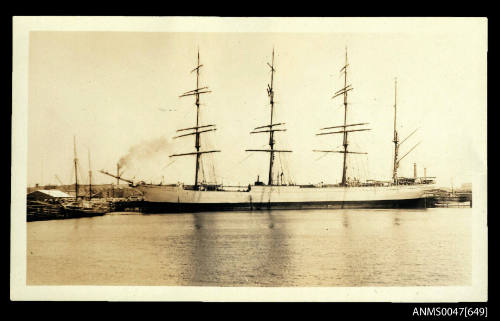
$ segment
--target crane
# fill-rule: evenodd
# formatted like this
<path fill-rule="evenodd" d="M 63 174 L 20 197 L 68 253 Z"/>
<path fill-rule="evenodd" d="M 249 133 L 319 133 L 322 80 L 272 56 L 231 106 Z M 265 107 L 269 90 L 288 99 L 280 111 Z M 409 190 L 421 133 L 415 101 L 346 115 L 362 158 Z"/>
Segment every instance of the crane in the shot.
<path fill-rule="evenodd" d="M 98 171 L 101 172 L 103 174 L 116 178 L 117 180 L 121 180 L 126 182 L 130 184 L 130 185 L 134 185 L 134 182 L 131 180 L 126 179 L 119 176 L 117 176 L 103 170 Z"/>
<path fill-rule="evenodd" d="M 64 185 L 62 181 L 61 181 L 57 175 L 55 175 L 55 177 L 60 184 L 60 185 Z"/>

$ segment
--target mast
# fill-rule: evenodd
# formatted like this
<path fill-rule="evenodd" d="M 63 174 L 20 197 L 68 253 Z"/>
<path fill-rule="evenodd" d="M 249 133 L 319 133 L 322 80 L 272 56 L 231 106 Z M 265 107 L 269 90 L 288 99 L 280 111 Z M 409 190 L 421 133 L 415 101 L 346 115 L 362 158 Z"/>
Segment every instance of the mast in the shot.
<path fill-rule="evenodd" d="M 347 138 L 347 131 L 344 130 L 343 136 L 343 144 L 344 148 L 343 163 L 342 182 L 342 186 L 346 186 L 346 172 L 347 166 L 346 168 L 347 152 L 348 145 Z M 347 90 L 344 90 L 343 94 L 344 106 L 344 129 L 347 124 Z M 347 51 L 347 47 L 346 49 L 345 57 L 344 76 L 344 88 L 348 87 L 347 86 L 347 70 L 348 64 Z"/>
<path fill-rule="evenodd" d="M 283 125 L 286 123 L 277 123 L 273 124 L 274 108 L 274 92 L 273 88 L 274 80 L 274 73 L 277 71 L 274 67 L 274 49 L 273 47 L 272 55 L 272 59 L 271 64 L 267 63 L 271 70 L 271 78 L 270 83 L 267 87 L 267 91 L 269 99 L 270 107 L 270 121 L 269 125 L 260 126 L 255 128 L 250 134 L 259 133 L 269 133 L 269 142 L 270 150 L 264 150 L 250 149 L 245 151 L 252 151 L 269 152 L 269 166 L 268 181 L 268 185 L 273 185 L 273 168 L 275 153 L 284 152 L 292 152 L 289 150 L 278 150 L 274 149 L 275 142 L 274 137 L 274 133 L 278 131 L 286 131 L 286 129 L 280 128 L 273 129 L 273 127 Z M 264 128 L 270 128 L 268 129 L 262 129 Z M 279 181 L 279 179 L 276 180 Z"/>
<path fill-rule="evenodd" d="M 197 114 L 196 112 L 196 127 L 200 126 L 199 125 L 199 104 L 200 106 L 199 94 L 197 91 L 195 96 L 196 98 L 195 102 Z M 199 162 L 200 158 L 200 154 L 198 153 L 196 155 L 196 160 L 195 181 L 195 188 L 196 188 L 198 184 Z M 198 52 L 197 59 L 196 78 L 196 89 L 200 88 L 199 87 L 199 77 L 200 63 L 199 50 Z M 196 151 L 199 152 L 200 146 L 200 135 L 197 127 L 195 130 L 195 145 Z"/>
<path fill-rule="evenodd" d="M 77 170 L 78 166 L 78 162 L 76 150 L 76 136 L 74 136 L 74 158 L 75 176 L 75 198 L 77 201 L 78 197 L 78 175 Z"/>
<path fill-rule="evenodd" d="M 274 47 L 273 49 L 272 56 L 272 60 L 270 68 L 271 68 L 271 79 L 270 84 L 268 88 L 268 95 L 270 99 L 270 124 L 273 124 L 274 100 L 273 81 L 275 69 L 274 68 Z M 269 134 L 270 158 L 269 166 L 268 185 L 272 185 L 272 174 L 274 158 L 274 132 L 270 130 Z"/>
<path fill-rule="evenodd" d="M 217 150 L 205 151 L 200 151 L 201 143 L 200 138 L 200 134 L 203 133 L 216 130 L 215 125 L 200 125 L 200 94 L 210 93 L 207 87 L 200 87 L 199 83 L 200 69 L 203 65 L 200 62 L 200 55 L 198 49 L 197 60 L 197 66 L 190 72 L 196 71 L 196 87 L 194 90 L 188 91 L 181 95 L 180 97 L 195 96 L 196 116 L 196 120 L 195 127 L 186 128 L 177 130 L 177 132 L 186 131 L 191 131 L 186 134 L 180 135 L 173 138 L 178 138 L 187 136 L 191 135 L 195 135 L 195 146 L 196 152 L 192 153 L 174 154 L 169 156 L 172 157 L 191 155 L 196 155 L 195 172 L 195 176 L 194 189 L 198 189 L 199 184 L 198 181 L 201 154 L 208 153 L 221 152 Z M 204 130 L 200 130 L 201 128 L 205 128 Z"/>
<path fill-rule="evenodd" d="M 395 78 L 395 84 L 394 105 L 394 136 L 393 140 L 394 144 L 394 153 L 393 174 L 393 183 L 397 185 L 397 178 L 398 160 L 399 142 L 398 138 L 397 125 L 397 78 Z"/>
<path fill-rule="evenodd" d="M 342 177 L 341 186 L 347 186 L 347 154 L 368 154 L 364 152 L 353 152 L 348 150 L 348 132 L 355 132 L 371 130 L 366 128 L 358 129 L 353 129 L 347 130 L 347 127 L 365 125 L 369 123 L 365 123 L 347 124 L 348 98 L 348 92 L 354 89 L 352 86 L 347 84 L 347 73 L 348 61 L 347 48 L 346 46 L 345 59 L 345 65 L 341 68 L 340 72 L 344 72 L 344 87 L 336 92 L 332 98 L 333 99 L 340 96 L 343 96 L 344 112 L 344 121 L 343 125 L 339 125 L 330 127 L 321 128 L 320 130 L 324 130 L 338 128 L 343 128 L 339 131 L 329 132 L 322 132 L 315 135 L 321 135 L 336 134 L 343 133 L 343 150 L 338 151 L 334 150 L 313 150 L 316 152 L 324 152 L 343 153 L 343 160 Z"/>
<path fill-rule="evenodd" d="M 394 149 L 393 172 L 393 184 L 398 185 L 398 180 L 397 169 L 398 171 L 400 161 L 403 159 L 421 143 L 419 142 L 416 144 L 405 154 L 400 158 L 398 158 L 399 154 L 399 147 L 410 137 L 418 130 L 418 128 L 409 134 L 406 138 L 401 141 L 399 140 L 399 136 L 397 130 L 397 78 L 395 78 L 394 106 L 394 135 L 393 139 L 394 145 Z"/>

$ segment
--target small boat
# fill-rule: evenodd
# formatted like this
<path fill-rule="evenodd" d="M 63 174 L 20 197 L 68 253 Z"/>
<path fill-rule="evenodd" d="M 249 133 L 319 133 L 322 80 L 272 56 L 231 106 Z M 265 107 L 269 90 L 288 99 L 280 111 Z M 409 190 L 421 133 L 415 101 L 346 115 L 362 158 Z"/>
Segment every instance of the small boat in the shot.
<path fill-rule="evenodd" d="M 108 204 L 104 203 L 94 202 L 92 200 L 92 173 L 90 167 L 90 151 L 89 154 L 89 196 L 87 201 L 83 197 L 79 197 L 78 170 L 78 160 L 76 150 L 76 139 L 74 136 L 74 156 L 75 178 L 75 199 L 69 202 L 64 201 L 60 203 L 65 217 L 68 218 L 86 217 L 99 216 L 103 215 L 109 212 L 110 208 Z"/>
<path fill-rule="evenodd" d="M 104 204 L 94 203 L 90 201 L 78 200 L 65 203 L 61 203 L 64 215 L 66 218 L 89 217 L 96 216 L 100 216 L 105 214 L 109 211 L 109 207 Z"/>

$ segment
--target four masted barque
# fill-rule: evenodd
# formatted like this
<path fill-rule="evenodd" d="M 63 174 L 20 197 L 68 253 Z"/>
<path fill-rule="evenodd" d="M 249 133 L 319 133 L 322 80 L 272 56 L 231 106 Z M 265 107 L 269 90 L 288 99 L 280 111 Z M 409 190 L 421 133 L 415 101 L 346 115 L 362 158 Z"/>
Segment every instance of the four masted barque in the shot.
<path fill-rule="evenodd" d="M 196 88 L 181 95 L 180 97 L 194 96 L 196 111 L 196 124 L 192 127 L 180 129 L 178 138 L 194 136 L 195 144 L 195 151 L 171 155 L 171 157 L 195 156 L 195 178 L 194 185 L 174 184 L 170 185 L 132 184 L 143 192 L 143 211 L 164 213 L 202 211 L 283 209 L 355 208 L 413 208 L 425 206 L 425 192 L 432 188 L 434 181 L 432 177 L 418 178 L 399 178 L 397 174 L 399 163 L 415 146 L 402 157 L 398 158 L 399 147 L 406 139 L 400 142 L 396 128 L 396 93 L 394 107 L 394 137 L 393 141 L 395 145 L 392 181 L 387 182 L 373 181 L 362 182 L 349 180 L 347 176 L 347 155 L 367 154 L 363 152 L 349 150 L 348 134 L 371 130 L 361 127 L 369 123 L 347 123 L 348 101 L 348 92 L 354 88 L 347 82 L 348 64 L 346 48 L 345 63 L 341 70 L 344 80 L 343 88 L 337 91 L 332 98 L 342 97 L 344 108 L 344 123 L 340 125 L 322 128 L 317 135 L 330 135 L 339 134 L 343 137 L 342 144 L 343 148 L 339 150 L 314 150 L 323 153 L 343 153 L 342 181 L 338 184 L 326 185 L 285 185 L 273 176 L 274 161 L 276 153 L 290 153 L 291 150 L 275 149 L 276 133 L 285 131 L 284 123 L 276 122 L 274 115 L 274 75 L 276 71 L 273 50 L 271 63 L 267 63 L 271 71 L 271 78 L 267 88 L 270 107 L 270 124 L 255 127 L 251 134 L 269 134 L 269 149 L 247 149 L 248 152 L 263 152 L 269 154 L 269 172 L 267 184 L 257 180 L 254 184 L 236 190 L 216 184 L 200 183 L 199 176 L 201 158 L 204 154 L 220 152 L 219 150 L 203 150 L 201 140 L 202 134 L 216 130 L 215 124 L 202 124 L 200 117 L 200 99 L 202 95 L 211 92 L 207 87 L 202 87 L 199 82 L 201 65 L 199 51 L 196 67 L 191 71 L 196 73 Z"/>

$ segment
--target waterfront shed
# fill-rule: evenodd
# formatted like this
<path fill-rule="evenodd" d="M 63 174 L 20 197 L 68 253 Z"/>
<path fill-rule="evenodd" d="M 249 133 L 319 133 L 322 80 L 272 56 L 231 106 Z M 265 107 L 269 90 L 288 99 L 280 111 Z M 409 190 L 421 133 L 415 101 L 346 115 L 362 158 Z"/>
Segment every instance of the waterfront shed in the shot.
<path fill-rule="evenodd" d="M 33 201 L 43 201 L 54 200 L 70 198 L 73 196 L 58 190 L 38 190 L 32 192 L 27 195 L 27 199 Z"/>

